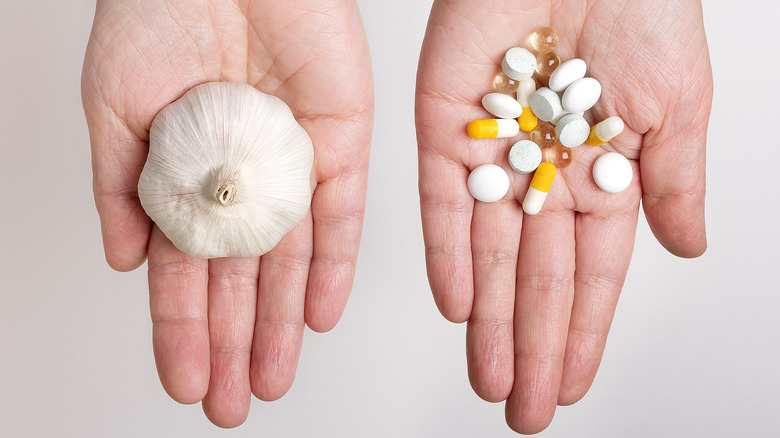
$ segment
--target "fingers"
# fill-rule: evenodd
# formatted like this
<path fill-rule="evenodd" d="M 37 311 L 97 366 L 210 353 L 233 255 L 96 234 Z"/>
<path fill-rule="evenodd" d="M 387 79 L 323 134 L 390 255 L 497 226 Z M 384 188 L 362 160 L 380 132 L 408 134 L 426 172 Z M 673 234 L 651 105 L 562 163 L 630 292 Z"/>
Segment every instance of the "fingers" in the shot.
<path fill-rule="evenodd" d="M 153 346 L 159 376 L 162 384 L 168 394 L 176 401 L 189 404 L 198 402 L 205 396 L 208 389 L 210 368 L 209 359 L 209 341 L 207 309 L 208 266 L 207 261 L 190 257 L 178 251 L 156 226 L 150 240 L 149 272 L 150 304 L 151 316 L 153 324 Z"/>
<path fill-rule="evenodd" d="M 605 348 L 607 337 L 632 254 L 638 214 L 638 202 L 628 209 L 605 216 L 582 214 L 578 216 L 576 226 L 577 243 L 576 252 L 575 292 L 568 333 L 561 386 L 558 398 L 559 405 L 570 405 L 582 398 L 590 387 L 598 369 Z"/>
<path fill-rule="evenodd" d="M 507 401 L 506 410 L 507 422 L 511 428 L 520 433 L 535 433 L 544 429 L 552 420 L 557 403 L 561 379 L 574 285 L 573 281 L 575 241 L 574 234 L 574 211 L 543 211 L 539 216 L 525 216 L 523 226 L 517 272 L 517 294 L 515 298 L 515 370 L 514 387 Z"/>
<path fill-rule="evenodd" d="M 511 392 L 514 378 L 514 366 L 513 321 L 518 250 L 523 216 L 522 208 L 513 198 L 497 203 L 476 203 L 472 228 L 472 249 L 474 268 L 474 303 L 467 329 L 467 355 L 470 381 L 476 393 L 485 400 L 495 402 L 505 400 Z"/>
<path fill-rule="evenodd" d="M 97 96 L 97 92 L 85 84 L 83 90 L 84 107 L 89 128 L 92 151 L 93 187 L 96 205 L 100 216 L 105 256 L 108 264 L 114 269 L 121 271 L 128 271 L 136 268 L 142 264 L 146 257 L 152 221 L 147 217 L 140 204 L 137 194 L 137 184 L 146 156 L 147 147 L 145 141 L 132 132 Z"/>
<path fill-rule="evenodd" d="M 310 215 L 306 220 L 285 236 L 275 248 L 261 258 L 257 311 L 251 361 L 250 376 L 252 391 L 259 399 L 270 401 L 278 399 L 288 391 L 293 382 L 300 353 L 304 330 L 304 304 L 308 277 L 312 254 L 312 221 Z"/>
<path fill-rule="evenodd" d="M 305 303 L 305 321 L 313 331 L 323 332 L 332 329 L 341 317 L 353 283 L 362 228 L 365 205 L 367 169 L 362 165 L 353 170 L 341 173 L 319 184 L 312 200 L 313 234 L 313 251 Z"/>
<path fill-rule="evenodd" d="M 211 373 L 208 392 L 203 401 L 203 409 L 209 419 L 219 427 L 234 427 L 243 423 L 249 412 L 251 393 L 249 377 L 250 358 L 255 317 L 259 264 L 258 259 L 244 259 L 223 258 L 209 260 L 208 322 L 210 335 Z"/>
<path fill-rule="evenodd" d="M 421 144 L 419 163 L 420 182 L 419 186 L 423 232 L 426 251 L 426 258 L 428 278 L 435 301 L 442 315 L 450 321 L 459 323 L 468 319 L 471 313 L 474 297 L 471 238 L 471 222 L 474 200 L 469 193 L 465 183 L 468 177 L 468 168 L 423 149 Z"/>
<path fill-rule="evenodd" d="M 707 249 L 704 214 L 705 178 L 705 157 L 706 137 L 712 98 L 712 82 L 709 62 L 706 58 L 700 61 L 704 66 L 694 70 L 707 72 L 689 88 L 667 110 L 666 118 L 660 128 L 645 135 L 640 161 L 643 190 L 643 207 L 649 224 L 658 241 L 672 253 L 681 257 L 698 257 Z"/>

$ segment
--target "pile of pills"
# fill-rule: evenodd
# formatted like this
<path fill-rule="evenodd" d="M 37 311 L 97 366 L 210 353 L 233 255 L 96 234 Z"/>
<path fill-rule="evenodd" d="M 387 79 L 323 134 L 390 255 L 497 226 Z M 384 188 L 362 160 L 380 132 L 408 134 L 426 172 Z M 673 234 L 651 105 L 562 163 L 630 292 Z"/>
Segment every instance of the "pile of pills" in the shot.
<path fill-rule="evenodd" d="M 562 63 L 555 50 L 558 40 L 556 32 L 547 26 L 533 32 L 530 41 L 536 55 L 521 46 L 508 49 L 502 61 L 502 69 L 492 80 L 496 92 L 485 95 L 482 100 L 482 107 L 496 118 L 474 120 L 468 124 L 467 131 L 472 138 L 478 139 L 515 137 L 522 131 L 530 133 L 530 140 L 519 140 L 508 151 L 509 166 L 517 173 L 534 175 L 523 203 L 525 213 L 532 215 L 540 212 L 558 169 L 567 167 L 573 160 L 573 149 L 585 143 L 597 147 L 623 132 L 624 124 L 620 117 L 612 116 L 591 127 L 582 115 L 598 102 L 602 91 L 600 83 L 596 79 L 586 76 L 587 68 L 585 61 L 575 58 Z M 597 186 L 606 192 L 617 193 L 629 186 L 633 176 L 633 170 L 629 161 L 619 153 L 611 152 L 598 158 L 593 167 L 593 178 Z M 475 168 L 469 177 L 468 186 L 472 196 L 483 202 L 494 202 L 504 197 L 509 190 L 509 177 L 502 168 L 493 164 L 487 164 Z M 534 74 L 541 78 L 549 78 L 547 87 L 538 88 Z"/>

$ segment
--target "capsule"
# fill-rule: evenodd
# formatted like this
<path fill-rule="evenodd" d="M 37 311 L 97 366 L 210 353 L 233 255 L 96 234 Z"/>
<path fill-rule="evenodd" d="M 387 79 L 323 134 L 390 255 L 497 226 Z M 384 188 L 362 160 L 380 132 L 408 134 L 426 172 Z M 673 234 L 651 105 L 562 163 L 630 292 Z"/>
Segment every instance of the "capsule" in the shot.
<path fill-rule="evenodd" d="M 531 215 L 535 215 L 540 212 L 556 175 L 556 168 L 552 163 L 546 162 L 542 162 L 538 167 L 535 172 L 523 202 L 523 209 L 526 214 Z"/>
<path fill-rule="evenodd" d="M 481 119 L 471 121 L 467 126 L 468 135 L 476 139 L 499 138 L 509 138 L 518 135 L 519 131 L 519 122 L 515 119 Z"/>
<path fill-rule="evenodd" d="M 591 128 L 589 137 L 586 141 L 589 145 L 598 146 L 611 140 L 618 135 L 624 130 L 624 123 L 620 117 L 612 116 L 598 123 Z"/>
<path fill-rule="evenodd" d="M 517 100 L 522 107 L 522 112 L 518 120 L 520 129 L 525 132 L 529 132 L 536 128 L 538 124 L 538 119 L 530 107 L 529 97 L 536 91 L 536 85 L 535 80 L 531 78 L 520 82 L 517 92 Z"/>

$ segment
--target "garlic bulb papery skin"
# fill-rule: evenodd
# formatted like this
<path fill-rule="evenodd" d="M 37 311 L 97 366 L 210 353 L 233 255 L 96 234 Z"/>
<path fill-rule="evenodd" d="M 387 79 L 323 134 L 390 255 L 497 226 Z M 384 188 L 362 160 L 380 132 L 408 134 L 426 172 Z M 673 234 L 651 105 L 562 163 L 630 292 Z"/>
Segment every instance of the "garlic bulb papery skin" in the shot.
<path fill-rule="evenodd" d="M 214 82 L 197 85 L 179 99 L 165 107 L 154 119 L 150 131 L 149 154 L 138 184 L 140 202 L 147 214 L 179 250 L 189 255 L 200 258 L 237 257 L 257 257 L 269 251 L 306 216 L 312 199 L 311 174 L 314 154 L 311 140 L 305 131 L 295 120 L 289 107 L 279 98 L 265 94 L 248 85 L 240 83 Z"/>

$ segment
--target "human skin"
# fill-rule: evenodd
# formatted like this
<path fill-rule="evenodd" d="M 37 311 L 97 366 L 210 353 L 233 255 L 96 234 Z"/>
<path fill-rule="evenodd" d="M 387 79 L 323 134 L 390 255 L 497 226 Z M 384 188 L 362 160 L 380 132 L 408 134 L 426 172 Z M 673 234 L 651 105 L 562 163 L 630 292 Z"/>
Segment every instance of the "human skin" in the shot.
<path fill-rule="evenodd" d="M 284 395 L 293 383 L 305 325 L 318 332 L 330 330 L 340 317 L 351 289 L 363 220 L 373 109 L 373 92 L 368 48 L 357 4 L 350 0 L 243 0 L 99 0 L 83 69 L 82 95 L 91 140 L 95 199 L 101 222 L 106 259 L 116 271 L 135 270 L 147 257 L 155 358 L 163 387 L 178 403 L 201 403 L 208 418 L 219 427 L 234 427 L 247 418 L 252 393 L 262 400 L 274 400 Z M 315 159 L 312 179 L 315 190 L 309 215 L 268 254 L 255 259 L 196 259 L 179 252 L 145 214 L 138 200 L 137 183 L 147 155 L 149 126 L 158 111 L 196 85 L 213 81 L 240 81 L 285 100 L 314 143 Z"/>
<path fill-rule="evenodd" d="M 431 13 L 419 63 L 416 108 L 419 153 L 419 185 L 428 274 L 433 296 L 443 316 L 454 322 L 467 322 L 467 357 L 471 386 L 480 397 L 493 403 L 505 400 L 507 425 L 519 433 L 536 433 L 549 426 L 557 406 L 575 403 L 589 390 L 597 371 L 632 253 L 640 203 L 652 231 L 663 246 L 679 257 L 699 257 L 706 249 L 704 214 L 706 133 L 712 98 L 712 78 L 700 1 L 578 0 L 494 0 L 479 2 L 467 0 L 435 0 Z M 514 173 L 507 163 L 508 148 L 519 139 L 475 140 L 468 137 L 465 128 L 470 120 L 488 117 L 478 102 L 489 91 L 504 54 L 511 46 L 530 47 L 527 38 L 535 28 L 550 25 L 560 37 L 556 51 L 564 61 L 576 57 L 586 60 L 589 75 L 600 80 L 604 93 L 589 115 L 592 123 L 617 114 L 627 123 L 623 134 L 599 147 L 584 145 L 573 150 L 574 162 L 559 171 L 540 215 L 524 215 L 521 206 L 531 176 Z M 599 191 L 591 178 L 591 167 L 597 156 L 614 149 L 630 159 L 635 173 L 631 186 L 617 195 Z M 470 171 L 484 163 L 500 164 L 510 175 L 510 192 L 499 202 L 488 204 L 474 201 L 465 185 Z"/>

